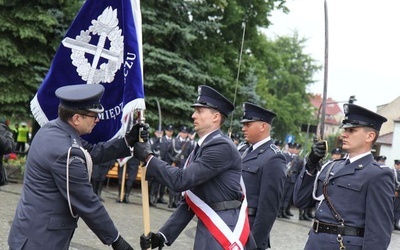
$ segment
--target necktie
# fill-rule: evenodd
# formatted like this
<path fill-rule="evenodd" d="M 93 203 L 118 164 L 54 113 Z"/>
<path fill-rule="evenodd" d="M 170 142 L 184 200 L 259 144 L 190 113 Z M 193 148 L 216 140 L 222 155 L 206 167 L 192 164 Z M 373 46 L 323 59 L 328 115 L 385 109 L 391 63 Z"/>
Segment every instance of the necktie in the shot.
<path fill-rule="evenodd" d="M 350 160 L 348 159 L 346 159 L 345 164 L 346 167 L 349 163 L 350 165 Z"/>
<path fill-rule="evenodd" d="M 251 145 L 250 147 L 246 149 L 242 155 L 242 159 L 247 155 L 253 150 L 253 148 Z"/>
<path fill-rule="evenodd" d="M 198 150 L 200 146 L 199 147 L 198 143 L 196 143 L 194 148 L 193 153 L 192 155 L 195 156 L 198 151 Z"/>

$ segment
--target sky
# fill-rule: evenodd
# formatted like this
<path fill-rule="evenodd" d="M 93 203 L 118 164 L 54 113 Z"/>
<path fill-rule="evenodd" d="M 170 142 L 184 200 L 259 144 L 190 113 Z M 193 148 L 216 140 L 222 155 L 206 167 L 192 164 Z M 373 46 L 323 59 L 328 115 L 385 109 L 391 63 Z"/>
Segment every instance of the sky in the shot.
<path fill-rule="evenodd" d="M 355 104 L 362 106 L 373 111 L 377 111 L 377 106 L 389 103 L 400 96 L 400 0 L 327 0 L 328 20 L 328 79 L 327 96 L 338 102 L 345 102 L 351 95 L 355 95 L 357 100 Z M 272 25 L 268 28 L 267 35 L 272 38 L 278 36 L 292 36 L 296 30 L 301 38 L 308 39 L 304 44 L 304 52 L 316 60 L 323 68 L 325 49 L 325 29 L 324 0 L 287 0 L 286 6 L 291 10 L 287 15 L 279 11 L 273 12 L 271 17 Z M 324 73 L 323 69 L 314 76 L 315 83 L 310 86 L 307 92 L 323 94 L 324 85 Z"/>

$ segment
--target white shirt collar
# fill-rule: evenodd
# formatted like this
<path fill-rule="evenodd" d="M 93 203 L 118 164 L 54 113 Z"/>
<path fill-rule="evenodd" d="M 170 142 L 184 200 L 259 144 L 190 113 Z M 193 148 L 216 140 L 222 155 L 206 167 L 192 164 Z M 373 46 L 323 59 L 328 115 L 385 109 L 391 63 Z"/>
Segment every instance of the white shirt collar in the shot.
<path fill-rule="evenodd" d="M 271 137 L 269 136 L 260 141 L 252 145 L 253 149 L 254 150 L 263 144 L 269 141 L 270 139 L 271 141 Z"/>
<path fill-rule="evenodd" d="M 351 163 L 352 163 L 357 160 L 367 155 L 372 154 L 370 152 L 366 152 L 366 153 L 361 154 L 351 158 L 348 158 L 350 162 Z"/>
<path fill-rule="evenodd" d="M 201 138 L 199 138 L 198 142 L 197 142 L 200 147 L 202 144 L 209 135 L 215 131 L 218 130 L 217 128 L 216 130 L 214 130 L 207 134 Z"/>

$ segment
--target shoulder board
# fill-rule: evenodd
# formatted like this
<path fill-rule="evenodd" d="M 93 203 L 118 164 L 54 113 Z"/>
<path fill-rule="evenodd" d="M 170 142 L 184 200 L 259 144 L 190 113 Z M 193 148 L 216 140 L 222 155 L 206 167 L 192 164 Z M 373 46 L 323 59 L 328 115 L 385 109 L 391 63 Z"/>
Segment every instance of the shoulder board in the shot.
<path fill-rule="evenodd" d="M 382 169 L 386 168 L 385 169 L 387 168 L 390 169 L 390 167 L 385 164 L 380 164 L 374 161 L 373 160 L 373 165 L 380 167 Z"/>
<path fill-rule="evenodd" d="M 212 139 L 217 138 L 221 137 L 221 134 L 218 134 L 212 137 L 214 138 Z"/>
<path fill-rule="evenodd" d="M 271 144 L 270 147 L 275 153 L 275 154 L 282 153 L 280 149 L 274 144 Z"/>
<path fill-rule="evenodd" d="M 339 159 L 332 160 L 336 162 L 342 161 L 345 161 L 347 159 L 343 158 L 339 158 Z"/>

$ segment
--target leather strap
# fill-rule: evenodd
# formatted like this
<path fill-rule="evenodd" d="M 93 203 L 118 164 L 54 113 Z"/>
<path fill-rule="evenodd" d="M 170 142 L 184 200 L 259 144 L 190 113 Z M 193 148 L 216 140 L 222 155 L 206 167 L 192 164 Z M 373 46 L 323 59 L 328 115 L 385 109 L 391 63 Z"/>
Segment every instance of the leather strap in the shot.
<path fill-rule="evenodd" d="M 241 208 L 240 207 L 242 203 L 242 202 L 238 200 L 232 200 L 228 201 L 224 201 L 210 204 L 208 205 L 215 211 L 221 211 L 225 210 Z"/>
<path fill-rule="evenodd" d="M 345 226 L 332 224 L 326 223 L 316 220 L 315 220 L 313 224 L 313 229 L 315 233 L 325 233 L 338 235 L 339 234 L 343 236 L 343 235 L 350 236 L 356 236 L 363 237 L 364 235 L 364 228 L 361 228 L 349 226 Z"/>

